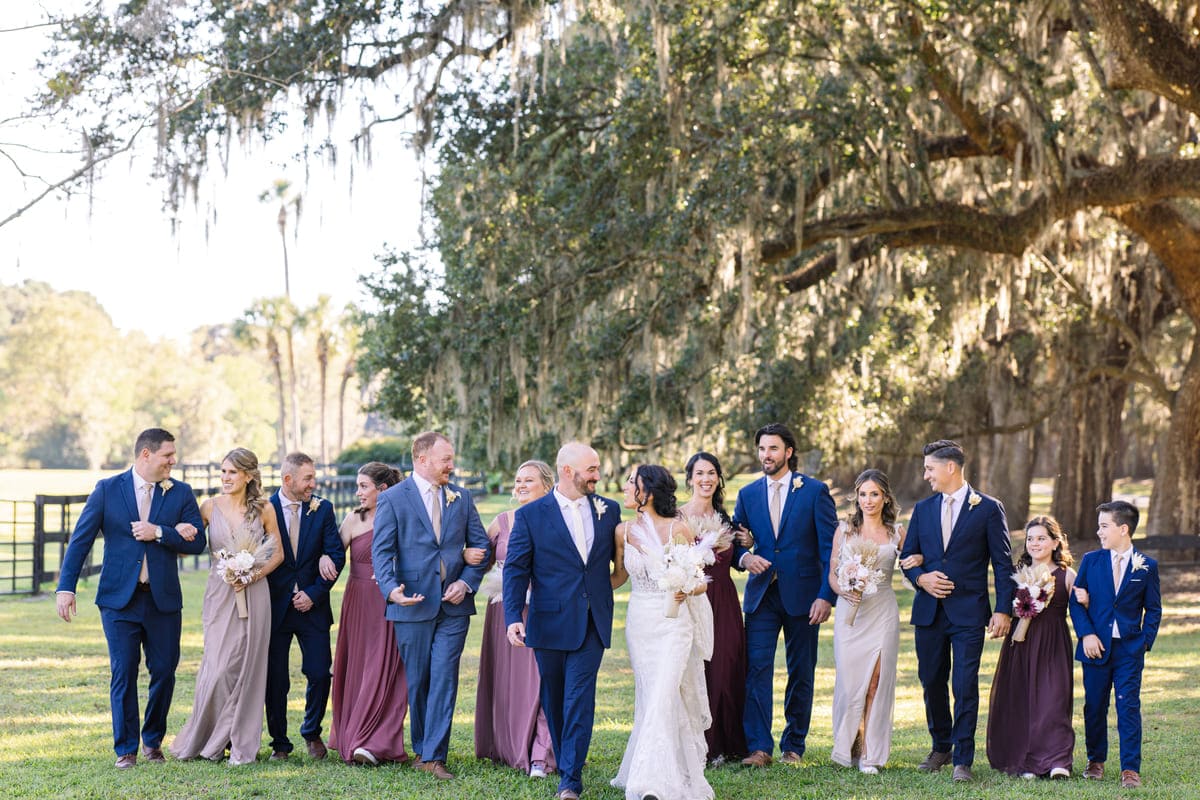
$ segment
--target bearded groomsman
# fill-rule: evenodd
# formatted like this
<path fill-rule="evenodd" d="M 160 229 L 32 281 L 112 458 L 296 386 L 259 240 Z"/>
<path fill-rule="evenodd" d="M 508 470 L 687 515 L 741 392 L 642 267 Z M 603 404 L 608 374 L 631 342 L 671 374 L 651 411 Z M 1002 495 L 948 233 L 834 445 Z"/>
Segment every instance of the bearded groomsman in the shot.
<path fill-rule="evenodd" d="M 445 766 L 458 686 L 460 658 L 475 608 L 474 597 L 486 568 L 481 562 L 490 543 L 469 491 L 450 482 L 455 454 L 451 441 L 441 433 L 430 431 L 419 434 L 412 444 L 413 472 L 409 478 L 382 492 L 377 498 L 372 555 L 376 579 L 386 604 L 386 618 L 392 621 L 407 679 L 412 743 L 417 759 L 414 766 L 444 781 L 455 777 Z"/>
<path fill-rule="evenodd" d="M 346 559 L 331 502 L 314 496 L 316 473 L 313 458 L 297 451 L 286 456 L 281 467 L 282 485 L 270 498 L 278 519 L 285 521 L 282 539 L 284 562 L 268 575 L 272 610 L 272 628 L 269 646 L 266 697 L 266 720 L 271 739 L 272 760 L 286 760 L 294 747 L 287 734 L 287 696 L 290 689 L 289 655 L 293 638 L 299 641 L 303 673 L 307 680 L 304 717 L 300 729 L 310 758 L 323 759 L 328 751 L 322 738 L 322 724 L 330 691 L 332 662 L 329 632 L 334 622 L 328 595 Z"/>
<path fill-rule="evenodd" d="M 965 453 L 955 441 L 939 440 L 924 446 L 924 475 L 935 494 L 915 504 L 901 555 L 902 566 L 911 555 L 922 555 L 923 563 L 903 570 L 916 589 L 910 620 L 914 626 L 919 678 L 923 687 L 928 729 L 932 739 L 932 750 L 918 768 L 932 773 L 953 762 L 953 781 L 971 781 L 979 700 L 978 675 L 986 628 L 993 638 L 1004 638 L 1008 631 L 1014 589 L 1011 544 L 1004 509 L 997 500 L 977 492 L 966 483 L 963 472 Z M 993 567 L 996 600 L 993 613 L 989 607 L 988 563 Z M 947 682 L 954 688 L 954 707 L 952 716 Z"/>
<path fill-rule="evenodd" d="M 142 431 L 134 442 L 135 462 L 130 470 L 99 481 L 84 506 L 65 553 L 56 595 L 57 614 L 68 623 L 76 612 L 76 584 L 97 534 L 104 535 L 103 561 L 96 596 L 110 657 L 110 698 L 117 769 L 133 768 L 137 761 L 139 712 L 137 692 L 138 664 L 143 650 L 150 678 L 148 702 L 140 737 L 147 762 L 164 762 L 162 747 L 180 652 L 182 594 L 177 569 L 179 554 L 199 555 L 207 546 L 201 517 L 192 489 L 185 483 L 172 481 L 169 476 L 177 457 L 173 435 L 159 427 Z"/>
<path fill-rule="evenodd" d="M 797 471 L 796 438 L 786 426 L 773 422 L 756 431 L 755 442 L 764 476 L 739 491 L 733 517 L 734 526 L 748 528 L 754 537 L 753 552 L 739 543 L 734 556 L 738 568 L 750 572 L 744 593 L 747 652 L 747 680 L 744 728 L 750 753 L 742 762 L 745 766 L 766 767 L 772 762 L 773 741 L 771 730 L 775 654 L 781 629 L 784 637 L 788 677 L 784 699 L 785 726 L 780 742 L 782 763 L 801 764 L 811 717 L 819 625 L 828 619 L 835 595 L 828 581 L 832 542 L 837 524 L 835 505 L 826 484 Z"/>

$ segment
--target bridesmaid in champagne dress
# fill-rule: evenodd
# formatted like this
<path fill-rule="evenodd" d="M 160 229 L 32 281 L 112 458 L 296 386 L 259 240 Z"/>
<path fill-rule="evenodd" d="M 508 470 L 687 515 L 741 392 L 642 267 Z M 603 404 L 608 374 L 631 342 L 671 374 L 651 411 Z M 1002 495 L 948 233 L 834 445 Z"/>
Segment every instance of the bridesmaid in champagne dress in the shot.
<path fill-rule="evenodd" d="M 712 580 L 707 591 L 712 610 L 715 640 L 711 659 L 705 663 L 706 687 L 713 722 L 705 732 L 708 763 L 713 766 L 741 760 L 747 752 L 743 721 L 746 673 L 746 648 L 744 624 L 736 587 L 730 573 L 733 551 L 732 538 L 723 536 L 715 549 L 716 562 L 705 570 Z M 679 510 L 695 533 L 714 523 L 727 527 L 732 523 L 723 505 L 725 485 L 721 466 L 715 455 L 700 451 L 690 458 L 685 467 L 686 481 L 692 492 L 692 499 Z M 736 534 L 743 545 L 749 547 L 753 542 L 748 531 L 742 529 Z"/>
<path fill-rule="evenodd" d="M 480 590 L 481 594 L 490 594 L 485 616 L 475 713 L 475 755 L 528 772 L 533 777 L 543 777 L 554 771 L 556 766 L 547 722 L 540 704 L 540 677 L 532 649 L 512 647 L 508 642 L 501 599 L 503 567 L 515 511 L 505 511 L 496 517 L 488 531 L 497 565 L 488 573 Z M 522 505 L 545 495 L 554 485 L 554 472 L 542 461 L 527 461 L 518 468 L 514 481 L 513 497 Z"/>
<path fill-rule="evenodd" d="M 403 734 L 408 702 L 405 672 L 390 621 L 386 621 L 384 602 L 375 580 L 371 554 L 376 497 L 382 491 L 403 479 L 397 470 L 380 462 L 368 462 L 358 471 L 356 496 L 361 506 L 346 516 L 341 527 L 342 542 L 349 556 L 350 573 L 342 602 L 331 688 L 333 715 L 329 747 L 337 751 L 344 762 L 370 765 L 407 760 Z"/>
<path fill-rule="evenodd" d="M 226 455 L 221 466 L 222 496 L 206 500 L 200 511 L 207 528 L 212 563 L 203 602 L 204 649 L 196 683 L 192 713 L 168 750 L 177 758 L 185 760 L 201 757 L 217 761 L 228 751 L 230 765 L 254 763 L 261 745 L 268 647 L 271 622 L 269 589 L 263 578 L 282 562 L 283 554 L 274 509 L 263 494 L 257 456 L 245 448 L 236 448 Z M 251 582 L 242 588 L 229 585 L 218 573 L 216 553 L 221 549 L 240 550 L 242 545 L 257 551 Z M 239 593 L 245 598 L 244 606 L 236 599 Z"/>

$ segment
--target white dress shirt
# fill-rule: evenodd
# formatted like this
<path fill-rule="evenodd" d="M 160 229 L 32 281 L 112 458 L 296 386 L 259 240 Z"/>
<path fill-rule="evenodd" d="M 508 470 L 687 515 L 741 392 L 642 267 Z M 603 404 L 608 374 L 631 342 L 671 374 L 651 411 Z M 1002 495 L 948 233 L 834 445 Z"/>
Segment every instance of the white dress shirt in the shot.
<path fill-rule="evenodd" d="M 590 496 L 585 495 L 574 501 L 568 498 L 555 488 L 553 492 L 568 529 L 574 537 L 575 531 L 575 518 L 574 513 L 571 509 L 572 504 L 576 506 L 580 512 L 579 516 L 583 524 L 583 535 L 587 552 L 590 553 L 594 542 L 594 517 L 593 510 L 590 504 Z"/>

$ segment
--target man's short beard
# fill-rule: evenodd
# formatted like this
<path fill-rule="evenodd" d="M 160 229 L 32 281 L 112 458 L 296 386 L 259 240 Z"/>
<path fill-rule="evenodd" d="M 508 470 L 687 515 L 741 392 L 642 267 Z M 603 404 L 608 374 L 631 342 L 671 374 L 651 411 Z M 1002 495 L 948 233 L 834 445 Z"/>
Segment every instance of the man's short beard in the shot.
<path fill-rule="evenodd" d="M 589 490 L 588 485 L 591 481 L 578 474 L 573 476 L 573 484 L 576 490 L 582 495 L 593 494 L 594 488 Z"/>

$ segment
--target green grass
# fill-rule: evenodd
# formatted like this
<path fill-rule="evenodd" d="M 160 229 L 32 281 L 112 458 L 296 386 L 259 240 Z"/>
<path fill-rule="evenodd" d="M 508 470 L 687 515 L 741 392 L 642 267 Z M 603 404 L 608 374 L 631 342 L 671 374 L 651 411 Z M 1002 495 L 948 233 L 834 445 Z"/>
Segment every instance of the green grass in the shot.
<path fill-rule="evenodd" d="M 94 597 L 95 581 L 80 587 L 80 614 L 69 626 L 55 619 L 53 597 L 0 599 L 0 784 L 5 798 L 285 798 L 342 797 L 401 798 L 548 798 L 554 781 L 534 781 L 506 768 L 474 760 L 472 725 L 482 617 L 475 618 L 465 654 L 449 766 L 460 778 L 446 785 L 402 765 L 372 769 L 347 767 L 334 759 L 316 763 L 299 754 L 285 763 L 266 762 L 234 769 L 222 764 L 172 761 L 124 772 L 114 770 L 108 698 L 109 665 Z M 975 783 L 954 787 L 947 771 L 930 777 L 914 770 L 928 749 L 910 627 L 903 623 L 892 760 L 881 776 L 869 777 L 831 765 L 832 627 L 823 625 L 812 730 L 804 767 L 750 771 L 731 766 L 708 770 L 708 778 L 720 799 L 940 797 L 955 798 L 1084 798 L 1125 796 L 1113 779 L 1100 786 L 1082 781 L 1026 783 L 989 770 L 984 753 L 986 714 L 981 715 Z M 1148 661 L 1143 694 L 1145 787 L 1137 796 L 1175 800 L 1197 796 L 1193 769 L 1200 757 L 1200 734 L 1193 723 L 1199 713 L 1200 593 L 1178 593 L 1169 597 L 1162 635 Z M 585 798 L 619 800 L 621 794 L 606 783 L 616 772 L 632 721 L 633 684 L 621 626 L 627 594 L 619 591 L 613 649 L 606 655 L 601 671 L 595 734 L 585 774 Z M 205 575 L 195 572 L 184 574 L 185 607 L 182 662 L 169 725 L 168 742 L 189 714 L 202 645 L 200 611 Z M 294 649 L 290 722 L 294 734 L 302 716 L 303 696 L 298 650 Z M 986 646 L 981 676 L 984 707 L 999 644 Z M 1076 690 L 1076 774 L 1083 768 L 1081 689 Z M 784 677 L 781 652 L 776 684 L 777 710 Z M 484 504 L 485 520 L 505 498 L 490 498 Z M 334 594 L 335 610 L 341 602 L 340 585 Z M 909 593 L 900 591 L 901 602 L 907 605 Z M 783 726 L 777 715 L 776 736 Z"/>

